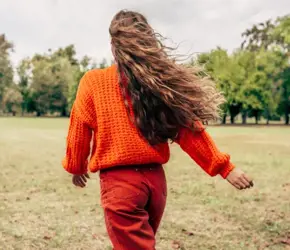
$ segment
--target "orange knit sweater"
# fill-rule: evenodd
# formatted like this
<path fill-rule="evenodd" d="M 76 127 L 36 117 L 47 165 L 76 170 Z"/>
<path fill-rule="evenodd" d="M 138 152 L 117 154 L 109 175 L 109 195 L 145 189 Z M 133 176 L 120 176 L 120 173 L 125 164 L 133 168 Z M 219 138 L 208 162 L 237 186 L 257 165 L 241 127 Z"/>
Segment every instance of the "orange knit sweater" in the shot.
<path fill-rule="evenodd" d="M 106 69 L 89 71 L 82 78 L 79 86 L 76 99 L 71 112 L 70 123 L 67 141 L 67 147 L 66 156 L 63 162 L 63 166 L 69 173 L 76 174 L 83 174 L 89 170 L 96 173 L 98 170 L 115 166 L 128 165 L 137 165 L 153 163 L 157 163 L 164 164 L 168 162 L 170 154 L 168 143 L 152 147 L 148 143 L 140 134 L 128 117 L 119 85 L 118 80 L 117 67 L 115 65 Z M 187 154 L 205 171 L 212 176 L 220 174 L 224 179 L 234 167 L 230 162 L 230 158 L 228 154 L 224 154 L 219 151 L 206 131 L 192 133 L 189 129 L 182 128 L 176 141 Z M 91 152 L 90 161 L 87 160 Z M 92 140 L 92 149 L 90 146 Z"/>

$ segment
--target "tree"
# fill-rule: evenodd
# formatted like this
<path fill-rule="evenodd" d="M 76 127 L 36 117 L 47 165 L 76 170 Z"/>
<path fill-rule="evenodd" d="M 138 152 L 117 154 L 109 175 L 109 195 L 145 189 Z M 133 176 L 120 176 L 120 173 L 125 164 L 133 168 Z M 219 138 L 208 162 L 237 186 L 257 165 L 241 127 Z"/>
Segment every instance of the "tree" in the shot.
<path fill-rule="evenodd" d="M 60 48 L 51 54 L 52 59 L 57 58 L 67 58 L 71 65 L 74 66 L 78 66 L 78 60 L 76 58 L 76 53 L 75 46 L 72 44 L 62 48 Z M 48 51 L 52 52 L 51 50 Z"/>
<path fill-rule="evenodd" d="M 9 87 L 13 82 L 13 68 L 9 57 L 9 53 L 11 52 L 13 48 L 13 44 L 11 42 L 7 41 L 5 34 L 1 34 L 0 37 L 0 106 L 2 102 L 3 104 L 3 97 L 5 89 Z M 1 110 L 1 105 L 0 108 Z"/>
<path fill-rule="evenodd" d="M 261 49 L 268 49 L 268 47 L 272 44 L 273 40 L 271 35 L 272 31 L 275 26 L 272 20 L 267 20 L 266 22 L 255 25 L 254 24 L 252 28 L 246 30 L 242 35 L 245 39 L 241 45 L 242 49 L 247 49 L 251 51 L 256 51 Z"/>
<path fill-rule="evenodd" d="M 244 72 L 242 67 L 238 63 L 235 57 L 228 55 L 227 51 L 223 49 L 218 47 L 217 49 L 213 50 L 209 53 L 204 53 L 199 55 L 197 59 L 197 63 L 204 65 L 205 69 L 214 80 L 217 84 L 217 87 L 223 92 L 225 97 L 227 101 L 223 108 L 223 118 L 222 123 L 225 124 L 226 122 L 227 113 L 229 112 L 232 125 L 235 121 L 235 117 L 239 114 L 242 107 L 242 101 L 240 94 L 240 89 L 243 82 L 244 76 Z"/>
<path fill-rule="evenodd" d="M 80 81 L 84 74 L 89 70 L 97 66 L 95 64 L 90 57 L 86 56 L 85 56 L 79 61 L 79 65 L 75 67 L 74 68 L 72 72 L 71 72 L 73 76 L 73 80 L 69 82 L 68 91 L 68 110 L 70 111 L 73 104 L 75 100 L 78 87 Z"/>
<path fill-rule="evenodd" d="M 22 97 L 21 93 L 16 85 L 13 85 L 11 86 L 5 90 L 3 97 L 3 101 L 5 109 L 6 112 L 11 113 L 12 113 L 14 117 L 18 111 L 21 110 L 21 105 L 23 100 Z"/>
<path fill-rule="evenodd" d="M 272 48 L 267 50 L 260 50 L 258 55 L 256 57 L 257 70 L 259 73 L 264 75 L 264 82 L 262 88 L 264 95 L 264 115 L 267 120 L 267 124 L 269 124 L 269 120 L 273 117 L 277 115 L 277 108 L 279 101 L 279 95 L 280 95 L 279 91 L 281 79 L 281 69 L 285 68 L 287 63 L 285 59 L 284 53 L 279 49 Z"/>
<path fill-rule="evenodd" d="M 275 25 L 271 31 L 271 39 L 272 43 L 277 45 L 281 47 L 285 52 L 290 52 L 290 15 L 285 15 L 287 16 L 278 17 L 276 20 Z"/>
<path fill-rule="evenodd" d="M 290 113 L 290 63 L 289 59 L 290 51 L 290 15 L 286 15 L 288 16 L 281 17 L 277 19 L 276 24 L 277 24 L 272 34 L 274 42 L 276 40 L 276 44 L 280 46 L 284 52 L 284 66 L 281 70 L 281 75 L 280 73 L 281 78 L 280 95 L 280 101 L 278 106 L 278 110 L 280 114 L 284 114 L 285 124 L 288 125 L 290 118 L 289 119 Z"/>
<path fill-rule="evenodd" d="M 31 74 L 32 69 L 31 66 L 31 62 L 29 58 L 24 58 L 26 59 L 21 60 L 17 68 L 17 72 L 19 80 L 18 84 L 20 93 L 21 93 L 22 97 L 22 101 L 21 106 L 22 114 L 23 116 L 25 112 L 29 112 L 33 111 L 33 100 L 32 98 L 30 85 L 31 85 Z"/>
<path fill-rule="evenodd" d="M 289 73 L 290 67 L 289 63 L 290 43 L 290 15 L 286 15 L 278 18 L 274 21 L 269 20 L 264 23 L 258 24 L 260 25 L 255 25 L 244 33 L 245 41 L 243 42 L 242 47 L 248 50 L 253 51 L 257 51 L 261 50 L 268 51 L 278 51 L 281 53 L 283 60 L 279 60 L 280 64 L 276 65 L 276 71 L 279 69 L 280 73 L 275 72 L 275 79 L 271 79 L 279 84 L 279 94 L 280 94 L 278 107 L 278 111 L 281 115 L 283 112 L 285 119 L 285 124 L 289 124 L 290 104 L 290 90 Z M 276 79 L 278 75 L 281 79 Z M 269 66 L 273 63 L 269 62 Z"/>
<path fill-rule="evenodd" d="M 237 67 L 239 74 L 239 83 L 240 81 L 238 94 L 241 105 L 240 111 L 242 115 L 242 124 L 246 124 L 250 109 L 250 102 L 247 95 L 248 93 L 244 90 L 246 89 L 249 82 L 248 80 L 255 70 L 255 54 L 251 52 L 247 51 L 240 50 L 236 50 L 233 56 L 233 59 L 238 66 Z"/>
<path fill-rule="evenodd" d="M 243 101 L 242 115 L 243 119 L 243 123 L 245 123 L 246 116 L 250 116 L 255 117 L 257 123 L 258 123 L 259 117 L 263 114 L 266 118 L 268 124 L 271 117 L 275 114 L 277 99 L 277 88 L 275 84 L 277 76 L 277 67 L 280 63 L 279 54 L 274 51 L 260 49 L 262 50 L 253 52 L 247 51 L 240 51 L 238 57 L 239 63 L 244 69 L 245 74 L 244 77 L 244 83 L 242 86 L 240 94 Z"/>
<path fill-rule="evenodd" d="M 105 57 L 99 65 L 99 68 L 102 69 L 103 69 L 109 66 L 108 65 L 106 58 L 105 60 Z"/>
<path fill-rule="evenodd" d="M 280 97 L 278 105 L 278 112 L 280 115 L 284 115 L 285 123 L 287 125 L 289 125 L 290 105 L 290 68 L 288 65 L 288 67 L 284 69 L 281 73 L 280 86 L 279 88 L 280 92 Z"/>
<path fill-rule="evenodd" d="M 60 57 L 61 58 L 53 58 L 53 60 L 49 57 L 42 58 L 37 58 L 36 60 L 32 60 L 33 64 L 32 77 L 31 90 L 32 88 L 32 96 L 34 100 L 35 104 L 35 110 L 38 116 L 44 115 L 49 112 L 57 112 L 64 116 L 68 116 L 68 87 L 71 82 L 74 81 L 72 71 L 73 73 L 73 69 L 68 59 Z"/>

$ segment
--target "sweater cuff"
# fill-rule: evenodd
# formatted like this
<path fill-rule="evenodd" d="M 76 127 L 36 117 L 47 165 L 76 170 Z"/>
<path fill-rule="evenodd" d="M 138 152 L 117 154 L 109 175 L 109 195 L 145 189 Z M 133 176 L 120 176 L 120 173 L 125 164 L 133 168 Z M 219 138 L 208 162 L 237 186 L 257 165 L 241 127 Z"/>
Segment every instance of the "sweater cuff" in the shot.
<path fill-rule="evenodd" d="M 87 169 L 88 163 L 88 161 L 85 162 L 84 166 L 80 168 L 80 167 L 75 168 L 73 167 L 69 167 L 69 163 L 68 165 L 67 160 L 65 157 L 62 161 L 62 165 L 65 170 L 69 173 L 75 175 L 82 175 L 87 173 L 88 171 L 88 167 Z"/>
<path fill-rule="evenodd" d="M 232 163 L 229 162 L 220 172 L 219 174 L 225 179 L 226 179 L 229 174 L 235 167 Z"/>

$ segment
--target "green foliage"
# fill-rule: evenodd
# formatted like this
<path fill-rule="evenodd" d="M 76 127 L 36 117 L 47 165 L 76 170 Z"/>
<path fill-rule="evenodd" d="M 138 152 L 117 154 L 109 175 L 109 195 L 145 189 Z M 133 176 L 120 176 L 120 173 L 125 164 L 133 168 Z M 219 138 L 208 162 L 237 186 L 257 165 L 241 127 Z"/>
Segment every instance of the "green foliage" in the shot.
<path fill-rule="evenodd" d="M 23 98 L 21 93 L 17 85 L 13 84 L 8 88 L 6 88 L 3 96 L 3 101 L 5 109 L 6 112 L 11 113 L 14 115 L 16 115 L 16 113 L 20 111 Z"/>
<path fill-rule="evenodd" d="M 68 110 L 70 111 L 72 107 L 74 100 L 75 100 L 78 87 L 80 81 L 84 74 L 91 69 L 96 67 L 96 66 L 92 61 L 92 59 L 87 56 L 84 56 L 80 61 L 78 67 L 74 67 L 72 73 L 74 81 L 70 81 L 68 87 Z"/>
<path fill-rule="evenodd" d="M 274 43 L 280 46 L 289 52 L 290 50 L 290 15 L 288 15 L 281 17 L 277 18 L 276 23 L 271 33 L 272 41 Z"/>
<path fill-rule="evenodd" d="M 106 59 L 104 58 L 100 64 L 99 67 L 100 69 L 104 69 L 104 68 L 108 67 L 108 64 Z"/>
<path fill-rule="evenodd" d="M 68 114 L 67 106 L 68 102 L 68 87 L 74 81 L 72 71 L 73 73 L 73 67 L 70 62 L 68 58 L 64 57 L 56 57 L 47 57 L 35 60 L 32 60 L 33 67 L 32 74 L 32 80 L 31 87 L 32 95 L 35 105 L 35 110 L 38 115 L 43 115 L 50 112 L 51 113 L 57 112 L 64 116 Z"/>
<path fill-rule="evenodd" d="M 290 107 L 290 66 L 289 62 L 290 56 L 289 58 L 290 48 L 290 15 L 289 15 L 277 19 L 277 25 L 273 31 L 273 35 L 274 39 L 278 42 L 276 43 L 281 46 L 284 52 L 283 56 L 284 60 L 284 63 L 282 68 L 281 66 L 280 81 L 280 101 L 278 105 L 278 110 L 279 114 L 284 115 L 285 123 L 289 125 Z"/>
<path fill-rule="evenodd" d="M 21 60 L 17 68 L 17 73 L 19 78 L 18 87 L 19 85 L 19 90 L 22 96 L 22 101 L 21 106 L 22 114 L 24 114 L 24 112 L 29 112 L 33 111 L 33 102 L 30 89 L 31 77 L 31 72 L 32 68 L 29 58 L 24 58 L 26 59 Z"/>
<path fill-rule="evenodd" d="M 274 117 L 280 115 L 284 115 L 286 124 L 289 124 L 290 104 L 290 66 L 289 62 L 290 34 L 290 16 L 284 16 L 273 21 L 269 20 L 264 23 L 257 24 L 243 33 L 245 40 L 242 45 L 242 49 L 236 50 L 233 54 L 229 55 L 225 50 L 218 48 L 209 52 L 199 55 L 197 59 L 198 63 L 204 65 L 205 69 L 217 83 L 217 87 L 223 92 L 228 102 L 223 106 L 225 115 L 229 113 L 231 117 L 231 122 L 234 123 L 234 119 L 240 112 L 245 123 L 247 116 L 254 116 L 257 122 L 262 114 L 268 121 Z"/>
<path fill-rule="evenodd" d="M 0 110 L 1 108 L 1 103 L 3 106 L 3 97 L 5 89 L 11 85 L 12 85 L 13 81 L 13 68 L 9 57 L 9 53 L 11 52 L 13 48 L 13 44 L 7 40 L 4 34 L 0 34 Z"/>
<path fill-rule="evenodd" d="M 233 124 L 236 115 L 240 112 L 242 105 L 243 100 L 242 96 L 240 92 L 245 76 L 245 71 L 243 67 L 239 63 L 238 57 L 235 55 L 230 56 L 224 49 L 218 48 L 209 52 L 211 53 L 201 54 L 197 59 L 198 63 L 204 65 L 205 69 L 211 76 L 217 84 L 217 86 L 224 94 L 226 98 L 227 102 L 224 106 L 223 109 L 225 115 L 229 112 L 231 116 L 231 120 Z"/>
<path fill-rule="evenodd" d="M 290 44 L 290 14 L 282 17 L 278 17 L 274 22 L 270 20 L 264 23 L 258 25 L 254 25 L 252 29 L 247 30 L 244 34 L 245 38 L 246 38 L 242 46 L 251 51 L 257 51 L 260 53 L 266 53 L 266 58 L 261 55 L 260 64 L 259 70 L 264 72 L 267 76 L 267 80 L 272 82 L 268 84 L 268 88 L 272 88 L 273 99 L 269 109 L 272 113 L 276 106 L 278 106 L 278 113 L 284 116 L 286 124 L 289 124 L 290 104 L 290 90 L 289 70 L 290 66 L 289 62 Z M 265 60 L 265 63 L 261 63 L 261 60 Z"/>
<path fill-rule="evenodd" d="M 17 67 L 17 71 L 19 80 L 18 84 L 19 90 L 23 98 L 21 103 L 22 113 L 29 112 L 35 112 L 39 116 L 51 113 L 52 114 L 56 113 L 66 117 L 69 114 L 76 95 L 79 82 L 84 73 L 92 68 L 93 65 L 89 57 L 85 56 L 79 61 L 75 58 L 75 49 L 71 44 L 70 46 L 53 51 L 49 50 L 49 54 L 37 54 L 31 59 L 27 58 L 23 59 Z"/>
<path fill-rule="evenodd" d="M 277 107 L 280 99 L 284 95 L 289 97 L 289 94 L 285 94 L 283 86 L 281 89 L 281 73 L 284 72 L 284 79 L 282 85 L 284 86 L 289 76 L 284 69 L 289 67 L 284 53 L 279 49 L 261 49 L 257 51 L 243 50 L 237 50 L 231 55 L 221 48 L 218 48 L 208 53 L 200 54 L 197 59 L 197 63 L 204 65 L 205 71 L 209 73 L 216 83 L 218 88 L 223 92 L 226 98 L 227 102 L 224 106 L 224 114 L 230 113 L 232 124 L 236 116 L 240 113 L 255 117 L 257 123 L 260 116 L 264 115 L 268 120 L 277 115 Z M 282 106 L 285 106 L 284 101 Z"/>

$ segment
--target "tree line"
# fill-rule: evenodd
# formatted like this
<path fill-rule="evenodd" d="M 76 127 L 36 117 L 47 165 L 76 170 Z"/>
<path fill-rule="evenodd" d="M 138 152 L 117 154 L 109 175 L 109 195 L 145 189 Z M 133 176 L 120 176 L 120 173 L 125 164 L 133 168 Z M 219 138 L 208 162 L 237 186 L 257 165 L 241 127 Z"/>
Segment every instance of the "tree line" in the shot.
<path fill-rule="evenodd" d="M 290 106 L 290 14 L 273 20 L 269 20 L 255 25 L 242 34 L 244 41 L 233 53 L 228 53 L 225 49 L 218 47 L 208 52 L 202 53 L 191 59 L 188 66 L 197 65 L 202 66 L 206 76 L 213 78 L 219 88 L 224 94 L 227 101 L 223 108 L 222 123 L 226 123 L 228 116 L 231 123 L 235 123 L 237 117 L 241 117 L 242 123 L 246 125 L 248 117 L 254 117 L 257 124 L 262 117 L 269 123 L 271 120 L 282 121 L 289 125 Z M 38 116 L 51 115 L 68 116 L 75 98 L 79 82 L 84 73 L 93 68 L 106 68 L 109 64 L 105 59 L 100 63 L 96 63 L 88 56 L 77 59 L 75 46 L 72 45 L 42 54 L 36 54 L 29 58 L 24 58 L 14 69 L 11 62 L 10 57 L 13 50 L 13 45 L 3 33 L 0 37 L 0 112 L 4 113 L 28 115 L 33 114 Z"/>

